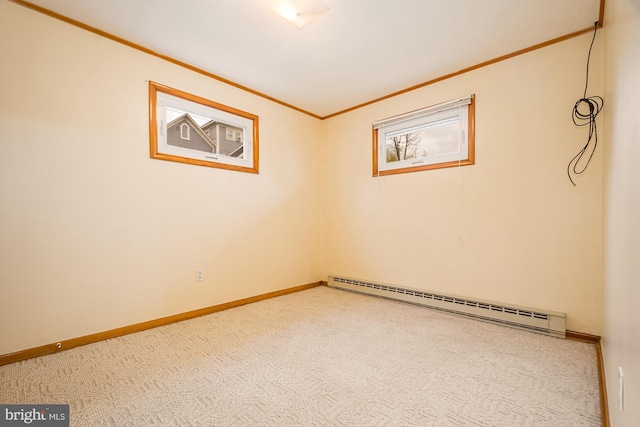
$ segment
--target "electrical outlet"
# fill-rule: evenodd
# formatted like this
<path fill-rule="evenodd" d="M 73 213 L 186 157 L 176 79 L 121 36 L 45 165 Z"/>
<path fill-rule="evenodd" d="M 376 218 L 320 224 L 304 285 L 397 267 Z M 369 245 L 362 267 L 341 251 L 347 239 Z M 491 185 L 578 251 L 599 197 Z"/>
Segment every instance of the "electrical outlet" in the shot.
<path fill-rule="evenodd" d="M 624 410 L 624 376 L 623 369 L 620 365 L 618 368 L 619 390 L 618 388 L 618 391 L 619 409 L 622 413 Z"/>
<path fill-rule="evenodd" d="M 203 269 L 201 268 L 199 268 L 195 270 L 195 281 L 198 282 L 203 281 L 204 276 Z"/>

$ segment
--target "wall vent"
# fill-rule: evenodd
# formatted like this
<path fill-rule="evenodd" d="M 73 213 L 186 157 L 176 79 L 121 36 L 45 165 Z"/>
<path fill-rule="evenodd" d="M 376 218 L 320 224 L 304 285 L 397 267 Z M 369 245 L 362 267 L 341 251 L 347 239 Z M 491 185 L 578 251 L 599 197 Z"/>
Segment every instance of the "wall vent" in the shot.
<path fill-rule="evenodd" d="M 566 317 L 564 313 L 529 308 L 517 306 L 509 306 L 499 303 L 437 293 L 409 289 L 367 281 L 334 276 L 329 276 L 328 286 L 393 299 L 399 300 L 482 320 L 509 326 L 551 336 L 565 338 L 566 334 Z"/>

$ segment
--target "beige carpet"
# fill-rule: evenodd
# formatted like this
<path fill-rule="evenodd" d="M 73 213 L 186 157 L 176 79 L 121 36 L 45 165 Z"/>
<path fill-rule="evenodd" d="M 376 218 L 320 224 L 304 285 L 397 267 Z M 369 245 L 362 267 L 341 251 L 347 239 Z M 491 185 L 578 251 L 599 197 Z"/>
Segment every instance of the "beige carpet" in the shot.
<path fill-rule="evenodd" d="M 589 344 L 543 336 L 463 318 L 421 307 L 320 287 L 215 314 L 10 365 L 0 367 L 0 404 L 70 404 L 71 426 L 167 426 L 171 425 L 232 426 L 591 426 L 601 426 L 595 348 Z"/>

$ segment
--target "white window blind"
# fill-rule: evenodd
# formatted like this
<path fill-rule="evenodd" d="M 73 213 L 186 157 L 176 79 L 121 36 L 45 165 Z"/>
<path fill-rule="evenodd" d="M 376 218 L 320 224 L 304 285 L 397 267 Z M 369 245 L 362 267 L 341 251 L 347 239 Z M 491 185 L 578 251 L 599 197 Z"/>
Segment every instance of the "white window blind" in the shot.
<path fill-rule="evenodd" d="M 377 129 L 421 117 L 452 109 L 457 108 L 471 104 L 472 96 L 466 96 L 466 97 L 455 99 L 418 110 L 392 117 L 385 119 L 379 120 L 373 123 L 373 128 Z"/>

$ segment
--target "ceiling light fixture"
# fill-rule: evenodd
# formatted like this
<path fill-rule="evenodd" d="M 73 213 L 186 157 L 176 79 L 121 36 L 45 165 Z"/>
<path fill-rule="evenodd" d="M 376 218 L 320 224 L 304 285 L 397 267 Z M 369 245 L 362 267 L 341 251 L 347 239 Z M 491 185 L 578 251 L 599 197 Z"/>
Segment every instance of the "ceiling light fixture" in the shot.
<path fill-rule="evenodd" d="M 299 28 L 302 28 L 310 22 L 324 13 L 329 9 L 329 6 L 321 0 L 271 0 L 268 8 Z"/>

